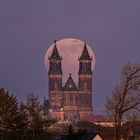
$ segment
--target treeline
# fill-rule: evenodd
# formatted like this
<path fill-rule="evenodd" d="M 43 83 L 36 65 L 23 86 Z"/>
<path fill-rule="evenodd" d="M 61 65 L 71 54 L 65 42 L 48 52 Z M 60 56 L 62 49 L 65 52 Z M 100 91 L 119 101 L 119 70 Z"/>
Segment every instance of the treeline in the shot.
<path fill-rule="evenodd" d="M 9 94 L 9 92 L 2 88 L 0 90 L 0 135 L 14 135 L 14 134 L 22 136 L 23 135 L 33 136 L 38 135 L 49 135 L 46 130 L 49 126 L 51 121 L 52 124 L 54 122 L 51 120 L 46 119 L 45 116 L 43 119 L 43 107 L 40 103 L 38 99 L 38 96 L 32 93 L 27 95 L 26 102 L 27 103 L 19 103 L 17 100 L 16 96 L 12 95 L 14 94 Z"/>
<path fill-rule="evenodd" d="M 38 101 L 38 96 L 32 93 L 31 94 L 27 94 L 26 101 L 25 103 L 20 103 L 14 95 L 9 93 L 9 92 L 2 88 L 0 90 L 0 140 L 51 140 L 56 138 L 59 136 L 63 136 L 62 140 L 63 139 L 75 140 L 79 140 L 85 135 L 86 135 L 89 130 L 92 132 L 101 132 L 102 136 L 107 135 L 108 129 L 104 129 L 104 131 L 102 127 L 98 126 L 93 123 L 86 121 L 71 122 L 65 123 L 60 123 L 56 121 L 58 120 L 49 119 L 48 116 L 44 115 L 43 112 L 43 108 L 42 104 Z"/>

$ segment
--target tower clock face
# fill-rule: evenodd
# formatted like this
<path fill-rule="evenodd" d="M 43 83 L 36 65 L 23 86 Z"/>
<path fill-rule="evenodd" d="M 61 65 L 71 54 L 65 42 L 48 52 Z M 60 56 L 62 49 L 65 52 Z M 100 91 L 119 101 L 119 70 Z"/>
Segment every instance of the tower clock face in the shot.
<path fill-rule="evenodd" d="M 85 42 L 77 39 L 71 38 L 64 38 L 64 39 L 57 41 L 56 44 L 58 51 L 60 56 L 62 56 L 62 61 L 63 77 L 63 82 L 65 83 L 67 79 L 69 73 L 71 73 L 73 78 L 76 83 L 78 83 L 78 75 L 77 75 L 79 67 L 78 57 L 80 57 L 82 53 L 84 46 Z M 45 66 L 48 72 L 49 64 L 48 57 L 51 56 L 52 51 L 54 46 L 54 44 L 52 44 L 48 49 L 45 56 Z M 92 48 L 87 44 L 87 48 L 90 56 L 92 59 L 92 61 L 91 68 L 93 72 L 95 65 L 95 56 Z M 94 43 L 93 41 L 92 43 Z"/>

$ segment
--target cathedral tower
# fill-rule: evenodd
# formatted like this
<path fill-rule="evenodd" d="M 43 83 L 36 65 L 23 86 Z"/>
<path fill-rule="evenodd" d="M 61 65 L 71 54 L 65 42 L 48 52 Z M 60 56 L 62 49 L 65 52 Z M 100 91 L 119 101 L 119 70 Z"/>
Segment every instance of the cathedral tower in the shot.
<path fill-rule="evenodd" d="M 49 79 L 49 96 L 50 106 L 52 113 L 54 116 L 55 117 L 59 115 L 57 115 L 61 109 L 62 105 L 62 96 L 63 98 L 62 93 L 62 70 L 61 65 L 62 61 L 62 57 L 60 57 L 59 53 L 57 48 L 56 41 L 54 42 L 54 46 L 51 56 L 49 58 L 49 73 L 48 71 Z M 54 111 L 54 115 L 53 113 Z"/>
<path fill-rule="evenodd" d="M 84 47 L 82 53 L 79 59 L 79 73 L 78 71 L 79 82 L 78 87 L 79 85 L 79 111 L 81 111 L 81 114 L 85 112 L 86 113 L 92 113 L 92 74 L 91 65 L 92 59 L 89 54 L 86 43 L 85 42 Z"/>
<path fill-rule="evenodd" d="M 78 82 L 78 87 L 75 83 L 71 74 L 70 73 L 68 79 L 64 85 L 63 87 L 62 82 L 62 56 L 61 58 L 58 50 L 56 40 L 52 49 L 52 52 L 48 58 L 49 64 L 48 78 L 49 90 L 49 101 L 44 105 L 46 105 L 48 110 L 47 111 L 51 118 L 55 118 L 59 120 L 85 120 L 84 118 L 87 116 L 91 116 L 93 111 L 92 106 L 92 71 L 91 69 L 92 59 L 88 51 L 87 45 L 85 42 L 81 55 L 77 61 L 79 61 Z M 66 59 L 67 55 L 63 58 Z"/>

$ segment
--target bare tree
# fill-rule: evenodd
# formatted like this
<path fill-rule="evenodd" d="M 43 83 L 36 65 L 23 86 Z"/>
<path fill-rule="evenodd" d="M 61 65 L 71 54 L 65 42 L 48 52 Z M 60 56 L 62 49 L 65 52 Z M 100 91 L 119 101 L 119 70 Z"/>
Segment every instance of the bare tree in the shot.
<path fill-rule="evenodd" d="M 140 108 L 140 65 L 138 64 L 132 64 L 128 63 L 127 65 L 123 67 L 122 72 L 121 79 L 121 83 L 113 90 L 112 95 L 112 96 L 107 98 L 107 102 L 106 102 L 105 106 L 109 115 L 112 117 L 113 117 L 115 124 L 115 134 L 116 140 L 118 140 L 120 139 L 121 131 L 121 126 L 123 118 L 125 113 L 132 110 L 139 110 Z"/>
<path fill-rule="evenodd" d="M 137 122 L 140 114 L 138 114 L 140 113 L 135 110 L 131 110 L 125 113 L 126 119 L 127 120 L 125 124 L 124 123 L 125 132 L 126 130 L 125 136 L 125 140 L 129 140 L 130 136 L 132 136 L 133 135 L 132 130 L 135 126 L 135 125 Z"/>

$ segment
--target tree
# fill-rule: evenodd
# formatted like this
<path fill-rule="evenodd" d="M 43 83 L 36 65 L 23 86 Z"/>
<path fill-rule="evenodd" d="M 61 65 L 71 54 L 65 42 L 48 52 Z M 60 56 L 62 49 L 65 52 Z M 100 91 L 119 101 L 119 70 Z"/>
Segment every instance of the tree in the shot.
<path fill-rule="evenodd" d="M 116 140 L 119 140 L 120 138 L 121 132 L 121 128 L 122 120 L 124 116 L 124 114 L 128 112 L 128 111 L 135 110 L 139 110 L 140 108 L 140 65 L 138 64 L 132 64 L 128 63 L 127 65 L 123 67 L 122 72 L 121 79 L 121 83 L 113 90 L 112 95 L 111 97 L 107 98 L 107 101 L 105 106 L 110 116 L 114 118 L 115 124 L 115 134 Z"/>
<path fill-rule="evenodd" d="M 25 104 L 28 114 L 30 123 L 29 121 L 29 128 L 32 129 L 33 133 L 33 135 L 37 133 L 41 133 L 43 129 L 43 125 L 42 114 L 42 106 L 41 106 L 39 101 L 38 100 L 38 96 L 32 93 L 31 93 L 27 95 L 27 99 L 26 106 Z"/>
<path fill-rule="evenodd" d="M 14 95 L 10 95 L 8 91 L 7 91 L 2 88 L 0 90 L 0 129 L 4 132 L 18 132 L 22 130 L 23 130 L 23 120 L 19 111 L 19 107 L 16 97 Z"/>
<path fill-rule="evenodd" d="M 126 119 L 129 120 L 122 126 L 124 127 L 126 132 L 125 135 L 125 140 L 129 140 L 130 135 L 134 134 L 132 132 L 132 131 L 134 127 L 136 122 L 137 122 L 139 114 L 135 113 L 135 109 L 134 111 L 129 111 L 124 115 L 126 115 Z"/>
<path fill-rule="evenodd" d="M 23 105 L 25 104 L 21 102 L 19 107 L 20 119 L 23 121 L 19 121 L 20 123 L 19 122 L 19 127 L 21 131 L 19 131 L 25 134 L 28 130 L 29 119 L 27 110 L 25 105 Z"/>

